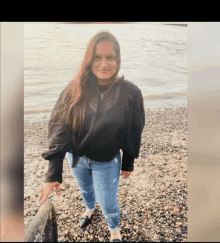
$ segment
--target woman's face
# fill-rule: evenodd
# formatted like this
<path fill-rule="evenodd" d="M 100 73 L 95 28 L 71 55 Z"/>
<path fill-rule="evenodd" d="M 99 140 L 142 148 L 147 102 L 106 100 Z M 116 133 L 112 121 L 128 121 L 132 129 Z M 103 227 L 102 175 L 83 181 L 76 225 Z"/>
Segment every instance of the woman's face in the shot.
<path fill-rule="evenodd" d="M 114 48 L 111 42 L 104 42 L 104 41 L 97 44 L 95 55 L 92 64 L 92 71 L 99 81 L 110 81 L 112 76 L 116 73 L 117 67 L 116 55 L 114 49 Z"/>

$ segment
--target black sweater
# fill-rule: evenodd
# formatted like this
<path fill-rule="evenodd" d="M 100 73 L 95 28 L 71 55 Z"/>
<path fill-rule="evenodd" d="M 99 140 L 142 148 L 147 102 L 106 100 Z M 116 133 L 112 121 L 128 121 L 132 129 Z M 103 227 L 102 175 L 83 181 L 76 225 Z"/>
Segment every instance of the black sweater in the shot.
<path fill-rule="evenodd" d="M 62 172 L 63 162 L 66 152 L 70 152 L 74 155 L 74 159 L 72 167 L 75 167 L 80 156 L 85 156 L 94 161 L 105 162 L 111 161 L 116 155 L 120 153 L 120 148 L 123 152 L 122 163 L 122 171 L 134 171 L 134 158 L 138 158 L 140 148 L 141 136 L 145 123 L 145 114 L 143 104 L 143 99 L 142 94 L 139 88 L 131 82 L 126 80 L 122 77 L 115 83 L 112 86 L 102 99 L 100 94 L 97 89 L 102 93 L 106 92 L 109 86 L 98 86 L 97 82 L 93 82 L 86 91 L 85 97 L 88 101 L 86 109 L 84 126 L 82 132 L 77 137 L 75 145 L 72 141 L 72 131 L 71 127 L 67 126 L 61 116 L 54 116 L 55 110 L 59 106 L 65 90 L 63 90 L 52 112 L 48 127 L 49 149 L 41 155 L 44 159 L 49 160 L 49 166 L 45 182 L 57 181 L 62 182 Z"/>

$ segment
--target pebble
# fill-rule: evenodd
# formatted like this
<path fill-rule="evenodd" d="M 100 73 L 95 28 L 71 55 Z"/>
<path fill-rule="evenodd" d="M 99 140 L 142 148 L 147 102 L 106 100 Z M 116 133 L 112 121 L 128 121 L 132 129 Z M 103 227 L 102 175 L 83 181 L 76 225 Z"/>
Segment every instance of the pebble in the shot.
<path fill-rule="evenodd" d="M 24 217 L 26 217 L 31 211 L 31 209 L 27 209 L 29 210 L 25 210 L 24 213 Z"/>
<path fill-rule="evenodd" d="M 169 206 L 165 206 L 164 209 L 166 211 L 170 209 L 170 207 Z"/>
<path fill-rule="evenodd" d="M 63 242 L 63 241 L 65 237 L 63 236 L 62 235 L 59 239 L 59 242 Z"/>
<path fill-rule="evenodd" d="M 175 214 L 179 213 L 179 208 L 177 207 L 173 207 L 173 214 Z"/>
<path fill-rule="evenodd" d="M 79 233 L 77 234 L 81 237 L 85 236 L 84 235 L 83 229 L 80 229 Z"/>
<path fill-rule="evenodd" d="M 67 215 L 65 214 L 63 214 L 59 217 L 59 221 L 65 221 L 67 219 Z"/>
<path fill-rule="evenodd" d="M 90 235 L 89 238 L 89 240 L 92 240 L 90 241 L 94 240 L 94 236 L 92 235 Z"/>
<path fill-rule="evenodd" d="M 127 210 L 123 210 L 123 214 L 126 214 L 127 216 Z"/>
<path fill-rule="evenodd" d="M 37 214 L 38 210 L 37 209 L 33 209 L 31 212 L 31 215 L 34 216 Z"/>
<path fill-rule="evenodd" d="M 128 179 L 119 180 L 118 195 L 118 202 L 121 209 L 120 216 L 120 224 L 119 228 L 124 241 L 133 242 L 143 242 L 162 241 L 164 242 L 177 241 L 187 242 L 188 213 L 187 200 L 188 195 L 187 180 L 187 111 L 186 107 L 177 107 L 176 109 L 154 110 L 149 109 L 145 110 L 146 114 L 146 125 L 143 132 L 140 151 L 139 158 L 135 160 L 134 170 L 132 174 L 132 181 Z M 101 209 L 98 203 L 91 219 L 92 223 L 83 229 L 79 229 L 79 218 L 85 209 L 79 189 L 71 172 L 65 157 L 63 167 L 63 182 L 61 185 L 61 197 L 51 196 L 50 197 L 54 204 L 57 217 L 58 232 L 59 242 L 74 242 L 109 241 L 110 233 Z M 25 230 L 36 215 L 38 204 L 38 198 L 31 195 L 36 195 L 40 189 L 44 179 L 48 162 L 41 158 L 41 153 L 46 150 L 48 145 L 47 135 L 48 119 L 50 117 L 45 114 L 36 122 L 32 122 L 25 115 L 24 124 L 24 185 L 24 224 Z"/>
<path fill-rule="evenodd" d="M 98 236 L 98 240 L 101 242 L 105 241 L 104 240 L 104 237 L 100 236 Z"/>
<path fill-rule="evenodd" d="M 24 196 L 24 200 L 25 200 L 31 197 L 30 196 L 30 195 L 25 194 Z"/>
<path fill-rule="evenodd" d="M 64 233 L 65 235 L 69 234 L 69 230 L 65 230 Z"/>

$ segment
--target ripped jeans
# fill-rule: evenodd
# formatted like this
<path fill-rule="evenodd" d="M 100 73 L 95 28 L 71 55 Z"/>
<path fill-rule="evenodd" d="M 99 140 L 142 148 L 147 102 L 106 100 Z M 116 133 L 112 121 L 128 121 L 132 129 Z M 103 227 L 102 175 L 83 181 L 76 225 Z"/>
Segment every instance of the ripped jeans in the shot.
<path fill-rule="evenodd" d="M 120 213 L 120 208 L 117 199 L 118 182 L 119 182 L 121 163 L 121 157 L 119 153 L 114 159 L 109 162 L 99 162 L 90 160 L 86 156 L 80 157 L 77 165 L 75 168 L 71 168 L 73 157 L 72 153 L 66 152 L 67 158 L 74 177 L 79 187 L 85 206 L 89 209 L 94 209 L 95 207 L 96 201 L 98 201 L 108 225 L 110 231 L 113 231 L 117 229 L 119 225 Z"/>

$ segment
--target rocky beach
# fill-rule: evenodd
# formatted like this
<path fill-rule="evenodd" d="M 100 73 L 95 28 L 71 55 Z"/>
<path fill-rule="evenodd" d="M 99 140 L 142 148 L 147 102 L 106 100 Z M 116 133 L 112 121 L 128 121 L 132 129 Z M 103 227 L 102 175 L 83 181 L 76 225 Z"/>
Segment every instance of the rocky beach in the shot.
<path fill-rule="evenodd" d="M 120 230 L 123 241 L 146 242 L 182 242 L 187 241 L 187 219 L 188 215 L 187 200 L 188 196 L 187 177 L 187 110 L 186 106 L 180 106 L 161 109 L 157 109 L 145 108 L 146 116 L 146 124 L 142 136 L 141 146 L 139 158 L 135 160 L 134 170 L 130 177 L 126 179 L 120 178 L 118 190 L 118 201 L 121 209 L 120 214 Z M 85 208 L 77 185 L 71 173 L 67 160 L 65 157 L 63 169 L 63 182 L 61 185 L 61 196 L 57 197 L 54 192 L 50 195 L 49 199 L 54 205 L 57 217 L 58 231 L 59 242 L 108 242 L 110 238 L 110 233 L 98 202 L 91 218 L 91 224 L 87 225 L 84 229 L 80 229 L 78 221 Z M 25 115 L 24 120 L 24 230 L 26 230 L 39 209 L 38 193 L 43 183 L 48 167 L 48 161 L 44 160 L 41 155 L 47 148 L 47 133 L 49 114 L 45 113 L 37 116 L 33 115 Z"/>

